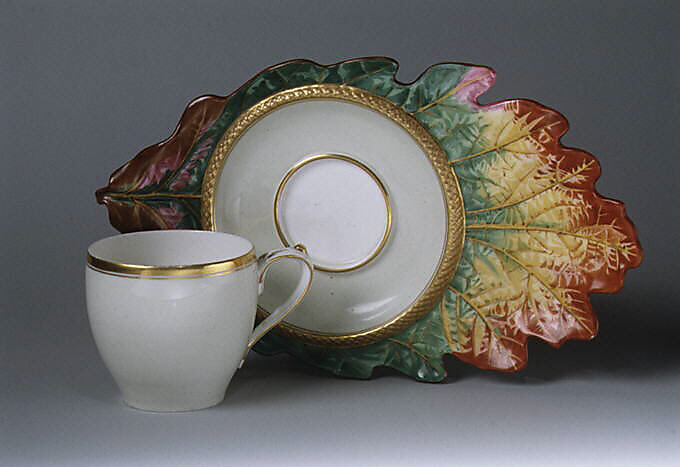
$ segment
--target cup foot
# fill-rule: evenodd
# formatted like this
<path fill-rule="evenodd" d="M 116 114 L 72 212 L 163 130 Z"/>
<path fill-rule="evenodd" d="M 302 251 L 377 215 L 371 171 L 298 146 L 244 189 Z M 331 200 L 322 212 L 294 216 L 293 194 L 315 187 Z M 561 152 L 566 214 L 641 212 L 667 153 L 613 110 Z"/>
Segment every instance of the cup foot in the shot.
<path fill-rule="evenodd" d="M 123 397 L 123 401 L 128 407 L 145 412 L 160 413 L 174 413 L 195 411 L 210 408 L 219 405 L 224 399 L 224 393 L 221 396 L 208 399 L 186 401 L 182 402 L 172 401 L 174 402 L 154 401 L 150 401 Z"/>

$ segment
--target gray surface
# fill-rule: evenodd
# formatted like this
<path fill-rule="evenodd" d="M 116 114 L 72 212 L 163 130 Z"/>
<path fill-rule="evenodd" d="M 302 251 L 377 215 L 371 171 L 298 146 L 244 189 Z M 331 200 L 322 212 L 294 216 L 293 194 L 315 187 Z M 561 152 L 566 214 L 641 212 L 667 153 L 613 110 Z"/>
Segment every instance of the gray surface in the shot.
<path fill-rule="evenodd" d="M 671 2 L 410 2 L 254 2 L 250 5 L 221 2 L 0 2 L 0 189 L 3 211 L 0 241 L 0 465 L 247 465 L 413 464 L 434 465 L 677 465 L 680 454 L 680 355 L 678 305 L 678 183 L 679 17 Z M 228 93 L 265 66 L 299 56 L 325 63 L 366 55 L 389 55 L 401 61 L 400 80 L 411 80 L 433 62 L 451 60 L 488 64 L 498 71 L 497 84 L 483 100 L 527 96 L 563 112 L 573 125 L 564 142 L 596 153 L 604 167 L 599 192 L 626 200 L 629 215 L 637 224 L 647 257 L 641 268 L 628 274 L 626 289 L 617 295 L 593 297 L 601 320 L 601 335 L 594 342 L 571 342 L 558 352 L 538 342 L 531 342 L 529 369 L 514 375 L 485 373 L 451 359 L 449 384 L 424 385 L 384 370 L 372 381 L 349 381 L 328 376 L 286 357 L 266 358 L 253 355 L 235 379 L 224 403 L 216 409 L 181 415 L 151 415 L 124 408 L 91 340 L 83 298 L 83 259 L 90 241 L 112 233 L 104 209 L 94 203 L 93 190 L 105 184 L 107 175 L 143 147 L 167 137 L 189 99 L 203 93 Z"/>

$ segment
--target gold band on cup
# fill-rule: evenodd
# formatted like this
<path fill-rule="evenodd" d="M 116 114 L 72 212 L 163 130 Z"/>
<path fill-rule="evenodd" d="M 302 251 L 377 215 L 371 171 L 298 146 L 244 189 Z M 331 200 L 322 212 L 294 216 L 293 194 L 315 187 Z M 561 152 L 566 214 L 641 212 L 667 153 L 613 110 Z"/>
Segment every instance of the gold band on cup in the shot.
<path fill-rule="evenodd" d="M 165 266 L 138 265 L 112 262 L 98 258 L 88 253 L 87 262 L 88 267 L 98 272 L 120 277 L 143 279 L 182 279 L 199 278 L 219 276 L 240 270 L 257 262 L 254 248 L 244 255 L 234 258 L 209 263 L 185 265 Z"/>

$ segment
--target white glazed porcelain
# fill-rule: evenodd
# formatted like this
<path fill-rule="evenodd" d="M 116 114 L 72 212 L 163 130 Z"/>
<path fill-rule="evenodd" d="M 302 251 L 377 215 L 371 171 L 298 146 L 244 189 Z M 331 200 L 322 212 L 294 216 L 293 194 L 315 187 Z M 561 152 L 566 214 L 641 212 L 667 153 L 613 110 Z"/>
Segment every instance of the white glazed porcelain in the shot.
<path fill-rule="evenodd" d="M 439 177 L 429 157 L 409 133 L 392 120 L 364 106 L 338 100 L 301 100 L 283 106 L 257 120 L 237 141 L 226 159 L 217 183 L 215 198 L 215 230 L 234 233 L 250 238 L 258 249 L 273 249 L 285 244 L 276 228 L 274 205 L 279 191 L 282 230 L 289 243 L 301 242 L 307 246 L 311 258 L 320 268 L 352 266 L 370 257 L 383 236 L 387 221 L 386 204 L 380 189 L 381 183 L 388 194 L 392 213 L 390 235 L 379 254 L 358 268 L 345 272 L 317 271 L 314 287 L 303 303 L 284 320 L 297 329 L 323 335 L 346 335 L 378 328 L 400 317 L 428 288 L 445 255 L 448 217 L 444 191 Z M 271 311 L 298 279 L 295 270 L 286 268 L 274 271 L 259 304 L 266 311 Z M 306 165 L 291 176 L 281 189 L 282 182 L 295 167 L 324 154 L 343 155 L 353 162 L 323 159 Z M 375 176 L 375 181 L 356 165 L 366 166 Z"/>
<path fill-rule="evenodd" d="M 287 248 L 271 252 L 256 260 L 252 244 L 247 240 L 230 234 L 201 231 L 168 230 L 132 233 L 107 238 L 90 245 L 86 273 L 86 287 L 88 314 L 95 341 L 102 357 L 118 385 L 127 404 L 138 409 L 157 411 L 183 411 L 200 409 L 216 405 L 223 399 L 226 388 L 248 349 L 302 300 L 311 285 L 313 269 L 308 257 L 296 248 Z M 289 297 L 278 302 L 285 302 L 253 331 L 258 296 L 261 292 L 265 275 L 272 264 L 285 259 L 294 259 L 305 267 L 298 268 L 298 281 Z"/>

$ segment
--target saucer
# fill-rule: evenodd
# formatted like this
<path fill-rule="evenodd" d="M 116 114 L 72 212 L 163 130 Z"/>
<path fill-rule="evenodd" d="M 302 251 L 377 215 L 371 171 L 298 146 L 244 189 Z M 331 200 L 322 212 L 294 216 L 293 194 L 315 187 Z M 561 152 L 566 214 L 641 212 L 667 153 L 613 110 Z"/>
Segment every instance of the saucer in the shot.
<path fill-rule="evenodd" d="M 202 202 L 203 228 L 232 233 L 251 239 L 258 251 L 303 243 L 316 267 L 315 283 L 304 302 L 286 318 L 276 331 L 306 343 L 345 347 L 370 344 L 397 333 L 428 313 L 441 297 L 454 272 L 462 247 L 464 225 L 463 204 L 457 180 L 445 154 L 437 142 L 412 116 L 388 100 L 362 90 L 340 85 L 325 84 L 298 87 L 272 95 L 241 114 L 219 143 L 206 170 Z M 271 274 L 268 286 L 260 299 L 260 315 L 265 316 L 271 307 L 285 299 L 298 277 L 296 270 L 282 266 Z"/>

